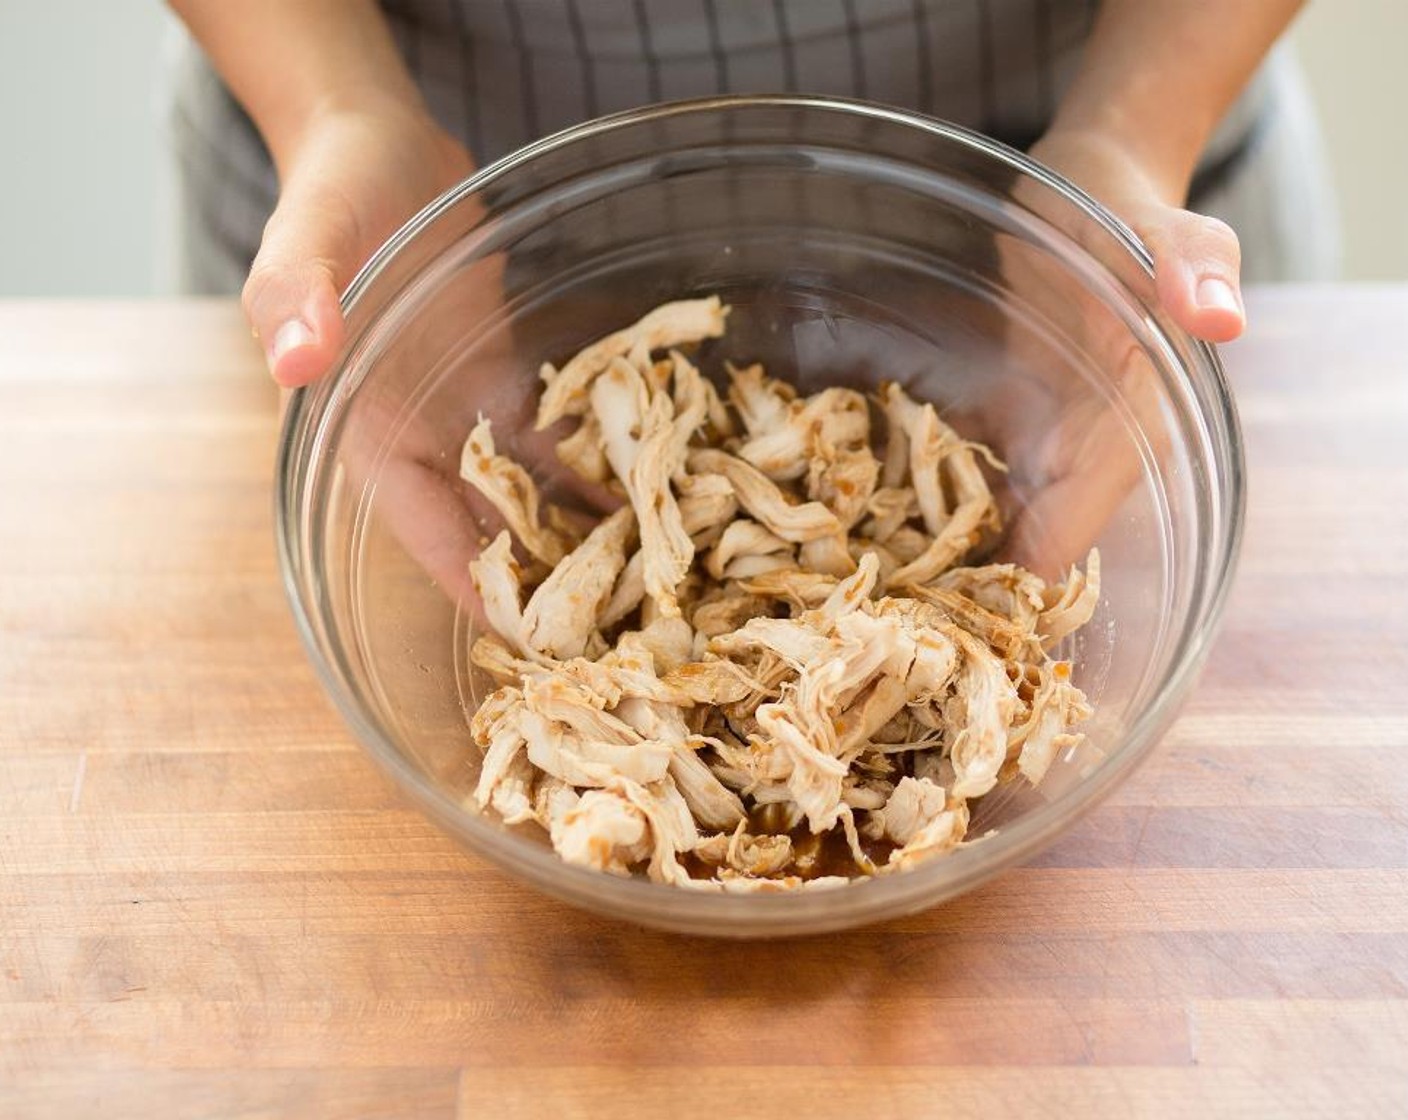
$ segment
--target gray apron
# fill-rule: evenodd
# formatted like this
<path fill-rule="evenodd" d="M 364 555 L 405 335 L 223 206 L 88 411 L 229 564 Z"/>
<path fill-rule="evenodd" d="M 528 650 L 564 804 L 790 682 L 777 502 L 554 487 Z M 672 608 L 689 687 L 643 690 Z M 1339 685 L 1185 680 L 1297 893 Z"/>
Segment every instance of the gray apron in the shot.
<path fill-rule="evenodd" d="M 382 6 L 404 59 L 440 125 L 463 140 L 481 166 L 534 139 L 592 117 L 659 101 L 724 93 L 799 92 L 855 97 L 915 109 L 973 128 L 1023 149 L 1040 136 L 1074 73 L 1097 5 L 1093 0 L 412 0 L 385 0 Z M 1337 228 L 1314 119 L 1293 59 L 1277 52 L 1228 115 L 1202 161 L 1189 205 L 1227 220 L 1242 238 L 1245 280 L 1326 278 L 1337 266 Z M 192 295 L 238 292 L 277 196 L 277 179 L 259 133 L 185 35 L 172 45 L 171 128 L 179 184 L 173 284 Z"/>

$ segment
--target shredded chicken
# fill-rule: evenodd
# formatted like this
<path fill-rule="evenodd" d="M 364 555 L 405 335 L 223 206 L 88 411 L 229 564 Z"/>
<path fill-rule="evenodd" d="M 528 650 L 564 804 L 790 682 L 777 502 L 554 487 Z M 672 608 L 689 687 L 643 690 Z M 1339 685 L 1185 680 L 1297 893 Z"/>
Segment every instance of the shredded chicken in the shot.
<path fill-rule="evenodd" d="M 630 508 L 623 508 L 605 519 L 576 549 L 562 560 L 533 593 L 523 611 L 522 632 L 526 644 L 533 649 L 560 658 L 574 657 L 582 654 L 592 633 L 596 630 L 598 618 L 626 561 L 626 543 L 634 527 L 634 518 Z"/>
<path fill-rule="evenodd" d="M 986 469 L 1003 469 L 986 448 L 966 441 L 929 405 L 889 382 L 879 392 L 880 426 L 864 396 L 836 386 L 805 397 L 758 366 L 728 367 L 724 394 L 677 348 L 722 336 L 728 309 L 714 298 L 667 304 L 543 374 L 538 428 L 575 416 L 578 426 L 556 444 L 559 459 L 579 475 L 625 496 L 627 504 L 586 532 L 542 500 L 528 472 L 496 450 L 487 420 L 476 425 L 465 445 L 461 471 L 507 524 L 469 566 L 483 626 L 470 645 L 471 665 L 495 684 L 469 722 L 483 757 L 471 803 L 510 824 L 541 827 L 566 863 L 698 890 L 751 893 L 835 887 L 861 876 L 905 871 L 964 845 L 974 803 L 1007 782 L 1037 783 L 1078 743 L 1091 706 L 1054 650 L 1099 610 L 1099 554 L 1054 586 L 1018 565 L 982 562 L 1002 529 Z"/>
<path fill-rule="evenodd" d="M 762 524 L 784 540 L 803 542 L 839 532 L 842 527 L 835 515 L 819 502 L 796 503 L 758 469 L 732 455 L 715 449 L 701 449 L 690 452 L 689 466 L 692 471 L 714 472 L 725 477 L 733 487 L 740 505 Z"/>
<path fill-rule="evenodd" d="M 540 522 L 540 493 L 527 471 L 507 457 L 497 454 L 489 419 L 481 418 L 465 442 L 461 459 L 460 476 L 483 495 L 496 509 L 508 527 L 530 553 L 547 565 L 555 565 L 567 551 L 567 545 L 559 531 Z"/>
<path fill-rule="evenodd" d="M 794 568 L 792 545 L 757 522 L 740 518 L 727 525 L 714 548 L 705 559 L 704 566 L 707 573 L 716 580 L 739 579 L 760 575 L 766 572 Z"/>
<path fill-rule="evenodd" d="M 540 373 L 544 388 L 538 411 L 537 429 L 545 429 L 564 416 L 583 414 L 587 408 L 587 395 L 593 380 L 611 364 L 612 359 L 626 356 L 638 348 L 648 352 L 695 343 L 708 338 L 717 338 L 723 335 L 727 310 L 716 296 L 705 299 L 667 303 L 651 311 L 635 324 L 602 339 L 583 350 L 559 370 L 545 365 Z"/>

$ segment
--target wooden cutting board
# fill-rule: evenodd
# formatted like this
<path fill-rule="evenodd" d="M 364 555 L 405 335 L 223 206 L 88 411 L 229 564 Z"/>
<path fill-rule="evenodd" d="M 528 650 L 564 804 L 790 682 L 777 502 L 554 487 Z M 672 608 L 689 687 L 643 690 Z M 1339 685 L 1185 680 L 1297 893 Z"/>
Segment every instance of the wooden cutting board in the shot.
<path fill-rule="evenodd" d="M 811 1117 L 874 1115 L 1401 1115 L 1408 1111 L 1408 590 L 1408 287 L 1263 290 L 1252 299 L 1252 335 L 1226 352 L 1246 426 L 1252 482 L 1246 548 L 1223 634 L 1187 710 L 1149 762 L 1099 810 L 1039 859 L 957 902 L 918 917 L 822 939 L 768 944 L 714 944 L 622 926 L 543 899 L 463 852 L 406 806 L 363 758 L 321 694 L 296 640 L 276 574 L 269 513 L 276 399 L 233 304 L 0 304 L 0 1117 L 416 1116 Z"/>

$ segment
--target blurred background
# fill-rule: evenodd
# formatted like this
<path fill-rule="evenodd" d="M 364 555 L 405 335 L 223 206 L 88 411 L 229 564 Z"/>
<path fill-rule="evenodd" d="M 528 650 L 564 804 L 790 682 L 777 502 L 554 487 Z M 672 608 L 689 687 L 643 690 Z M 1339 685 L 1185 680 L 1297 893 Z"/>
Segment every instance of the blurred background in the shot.
<path fill-rule="evenodd" d="M 4 144 L 6 172 L 0 180 L 0 296 L 138 296 L 166 294 L 167 222 L 162 219 L 174 194 L 169 176 L 161 88 L 164 41 L 170 16 L 157 0 L 0 0 L 0 135 Z M 1408 102 L 1408 72 L 1400 53 L 1408 37 L 1408 3 L 1403 0 L 1320 0 L 1309 5 L 1291 34 L 1319 108 L 1343 215 L 1343 277 L 1352 280 L 1408 279 L 1408 221 L 1404 217 L 1403 184 L 1408 177 L 1408 151 L 1399 141 L 1398 107 Z"/>

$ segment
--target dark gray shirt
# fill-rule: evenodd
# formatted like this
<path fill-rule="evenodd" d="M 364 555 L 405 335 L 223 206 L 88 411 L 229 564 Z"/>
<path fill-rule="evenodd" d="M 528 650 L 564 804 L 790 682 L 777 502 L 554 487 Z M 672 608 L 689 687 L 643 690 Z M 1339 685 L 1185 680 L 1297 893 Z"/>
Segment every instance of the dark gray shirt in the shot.
<path fill-rule="evenodd" d="M 383 0 L 382 7 L 407 65 L 440 125 L 463 140 L 481 165 L 544 135 L 596 116 L 659 101 L 727 93 L 800 92 L 862 98 L 927 112 L 1024 148 L 1041 134 L 1075 73 L 1099 0 Z M 257 132 L 197 50 L 187 42 L 178 48 L 173 127 L 182 187 L 183 227 L 178 242 L 183 287 L 200 293 L 237 290 L 277 196 L 276 176 Z M 1225 214 L 1247 241 L 1236 214 L 1281 256 L 1265 273 L 1295 275 L 1284 263 L 1294 246 L 1271 246 L 1288 232 L 1268 221 L 1263 193 L 1278 188 L 1277 175 L 1261 175 L 1255 198 L 1232 199 L 1234 183 L 1223 182 L 1199 204 L 1216 211 L 1218 194 L 1229 198 Z M 1216 165 L 1245 142 L 1267 98 L 1265 75 L 1226 119 L 1203 164 Z M 1301 169 L 1314 165 L 1315 151 L 1300 151 Z"/>

